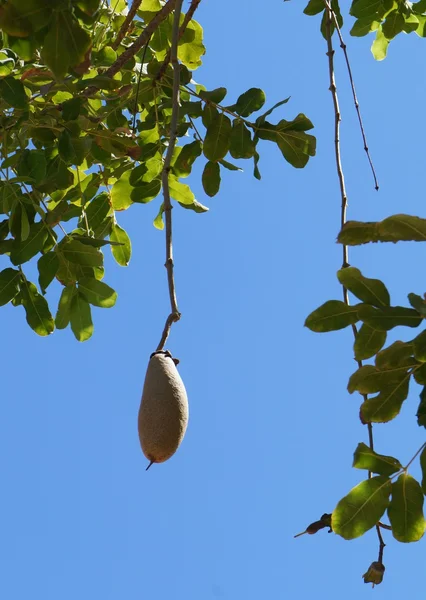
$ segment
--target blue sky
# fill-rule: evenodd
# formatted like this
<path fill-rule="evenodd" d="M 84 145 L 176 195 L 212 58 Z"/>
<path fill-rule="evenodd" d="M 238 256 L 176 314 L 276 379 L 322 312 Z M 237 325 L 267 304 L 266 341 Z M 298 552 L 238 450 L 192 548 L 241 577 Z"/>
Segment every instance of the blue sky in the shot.
<path fill-rule="evenodd" d="M 303 4 L 275 2 L 261 9 L 256 2 L 202 2 L 196 16 L 204 27 L 208 55 L 195 78 L 210 88 L 227 86 L 230 102 L 251 86 L 264 88 L 269 106 L 290 95 L 292 100 L 275 114 L 276 120 L 303 112 L 314 122 L 318 154 L 303 171 L 291 168 L 273 145 L 265 141 L 261 149 L 261 183 L 253 179 L 249 162 L 244 173 L 224 173 L 221 192 L 214 200 L 204 197 L 198 169 L 191 181 L 199 201 L 211 207 L 203 216 L 175 209 L 175 275 L 182 320 L 174 326 L 168 346 L 179 359 L 190 402 L 190 425 L 180 450 L 170 461 L 145 472 L 146 461 L 140 450 L 135 426 L 147 360 L 157 344 L 168 312 L 163 234 L 151 226 L 159 204 L 137 205 L 118 218 L 133 240 L 133 259 L 126 270 L 108 260 L 106 281 L 120 293 L 116 307 L 110 310 L 94 309 L 95 333 L 91 341 L 79 345 L 68 330 L 41 339 L 27 327 L 22 308 L 2 307 L 3 349 L 3 399 L 0 418 L 0 451 L 2 466 L 0 560 L 2 567 L 0 595 L 9 600 L 141 599 L 161 600 L 345 598 L 351 600 L 372 593 L 361 577 L 378 552 L 374 531 L 351 543 L 324 532 L 294 540 L 292 536 L 328 511 L 364 476 L 351 467 L 353 450 L 368 434 L 357 418 L 360 398 L 346 392 L 347 379 L 356 367 L 352 357 L 350 330 L 318 336 L 302 327 L 307 314 L 327 299 L 342 297 L 335 273 L 341 266 L 341 249 L 334 243 L 339 226 L 339 194 L 333 159 L 333 118 L 325 50 L 316 19 L 302 15 Z M 335 56 L 342 113 L 343 158 L 349 195 L 349 219 L 376 220 L 398 212 L 423 215 L 424 134 L 421 117 L 426 95 L 424 73 L 425 42 L 414 35 L 397 37 L 383 63 L 373 61 L 369 39 L 352 39 L 346 33 L 369 143 L 380 181 L 380 193 L 375 192 L 364 153 L 341 54 Z M 394 304 L 405 303 L 408 292 L 425 293 L 421 275 L 426 250 L 420 244 L 369 246 L 351 251 L 350 262 L 368 276 L 380 278 L 387 284 Z M 424 570 L 422 543 L 401 545 L 386 534 L 385 582 L 374 590 L 375 597 L 398 598 L 404 593 L 417 600 Z M 398 420 L 375 429 L 376 450 L 407 462 L 424 440 L 424 430 L 417 427 L 415 416 L 420 388 L 414 386 Z M 389 341 L 407 333 L 396 331 Z"/>

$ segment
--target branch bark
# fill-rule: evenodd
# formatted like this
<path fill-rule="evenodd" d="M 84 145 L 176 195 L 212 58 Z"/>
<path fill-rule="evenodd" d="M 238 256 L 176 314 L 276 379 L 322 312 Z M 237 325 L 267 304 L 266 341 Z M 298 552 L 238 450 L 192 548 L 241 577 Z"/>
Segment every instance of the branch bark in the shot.
<path fill-rule="evenodd" d="M 165 19 L 175 8 L 178 3 L 177 0 L 169 0 L 156 15 L 147 25 L 143 31 L 133 44 L 127 48 L 107 70 L 103 75 L 107 77 L 112 78 L 123 66 L 129 60 L 148 42 L 152 34 Z M 87 97 L 98 91 L 98 88 L 94 86 L 90 86 L 85 90 L 83 95 Z"/>
<path fill-rule="evenodd" d="M 167 277 L 171 312 L 167 318 L 157 350 L 158 351 L 163 349 L 168 338 L 173 323 L 179 320 L 181 315 L 178 309 L 174 278 L 173 244 L 172 231 L 172 205 L 170 196 L 169 177 L 172 157 L 176 142 L 179 113 L 180 68 L 177 56 L 177 52 L 179 36 L 179 23 L 182 5 L 182 0 L 177 0 L 175 10 L 173 25 L 171 52 L 171 60 L 173 68 L 172 113 L 170 127 L 170 132 L 169 143 L 164 162 L 162 174 L 162 182 L 164 202 L 165 225 L 166 231 L 166 261 L 165 265 L 167 272 Z"/>
<path fill-rule="evenodd" d="M 117 35 L 116 39 L 111 46 L 115 50 L 117 49 L 127 33 L 139 7 L 143 0 L 133 0 L 131 8 L 130 8 L 125 20 L 120 29 Z"/>
<path fill-rule="evenodd" d="M 182 37 L 186 29 L 201 1 L 202 0 L 191 0 L 191 4 L 185 16 L 182 24 L 179 30 L 178 40 Z M 167 54 L 154 80 L 160 80 L 163 76 L 171 59 L 171 48 Z"/>

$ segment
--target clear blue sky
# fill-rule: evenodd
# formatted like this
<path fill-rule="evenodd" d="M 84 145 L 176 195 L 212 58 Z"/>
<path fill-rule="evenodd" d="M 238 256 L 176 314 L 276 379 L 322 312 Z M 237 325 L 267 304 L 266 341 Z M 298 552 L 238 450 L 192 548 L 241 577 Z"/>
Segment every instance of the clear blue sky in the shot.
<path fill-rule="evenodd" d="M 210 205 L 210 212 L 201 216 L 175 209 L 175 250 L 177 291 L 183 318 L 174 328 L 168 346 L 181 361 L 180 368 L 190 399 L 190 425 L 180 450 L 170 461 L 145 473 L 146 461 L 139 448 L 136 420 L 147 361 L 157 343 L 168 311 L 163 235 L 151 226 L 159 204 L 137 205 L 118 218 L 133 239 L 133 258 L 128 269 L 119 268 L 108 258 L 106 282 L 118 289 L 120 299 L 113 310 L 94 309 L 95 335 L 88 343 L 78 344 L 69 330 L 41 339 L 27 327 L 22 308 L 1 308 L 3 346 L 0 433 L 1 477 L 0 596 L 8 600 L 226 600 L 305 598 L 353 599 L 373 593 L 360 577 L 377 555 L 377 542 L 373 532 L 351 543 L 324 532 L 294 540 L 292 536 L 335 505 L 364 474 L 351 468 L 353 450 L 368 434 L 357 418 L 360 398 L 346 393 L 347 378 L 356 367 L 352 357 L 350 330 L 319 336 L 302 327 L 307 314 L 327 299 L 342 297 L 335 275 L 342 256 L 335 240 L 339 225 L 339 196 L 333 161 L 333 119 L 324 42 L 318 33 L 318 19 L 305 17 L 300 2 L 270 3 L 203 1 L 196 16 L 204 27 L 208 53 L 195 78 L 210 87 L 227 86 L 231 101 L 252 85 L 265 89 L 269 106 L 291 94 L 292 100 L 276 113 L 276 120 L 304 112 L 314 122 L 319 152 L 304 171 L 291 168 L 272 144 L 262 143 L 261 183 L 252 178 L 249 162 L 244 173 L 224 173 L 221 193 L 211 201 L 203 195 L 199 172 L 191 179 L 199 201 Z M 426 97 L 424 74 L 426 42 L 414 36 L 398 36 L 383 63 L 374 62 L 369 50 L 372 39 L 354 39 L 347 36 L 370 146 L 380 180 L 380 193 L 375 193 L 362 146 L 341 55 L 337 54 L 338 82 L 343 114 L 343 157 L 349 193 L 349 218 L 375 220 L 399 212 L 424 215 L 424 124 L 421 119 Z M 408 292 L 426 292 L 421 276 L 426 252 L 422 244 L 369 246 L 351 251 L 351 262 L 369 276 L 383 278 L 395 303 L 405 303 Z M 377 598 L 423 598 L 424 542 L 402 546 L 386 534 L 385 582 L 373 592 Z M 375 427 L 376 449 L 407 461 L 425 439 L 415 420 L 419 388 L 414 386 L 400 416 L 393 424 Z"/>

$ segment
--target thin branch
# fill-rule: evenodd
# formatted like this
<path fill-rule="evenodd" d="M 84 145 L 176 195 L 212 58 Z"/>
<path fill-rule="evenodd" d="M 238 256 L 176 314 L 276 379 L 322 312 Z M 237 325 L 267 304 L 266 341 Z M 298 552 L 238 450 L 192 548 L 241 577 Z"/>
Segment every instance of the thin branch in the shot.
<path fill-rule="evenodd" d="M 381 531 L 380 525 L 378 523 L 376 526 L 376 530 L 379 541 L 379 547 L 378 562 L 382 564 L 383 564 L 383 555 L 384 549 L 386 545 L 384 542 Z"/>
<path fill-rule="evenodd" d="M 201 1 L 202 0 L 191 0 L 191 4 L 183 20 L 183 22 L 179 30 L 178 40 L 182 37 L 186 30 L 186 29 Z M 171 49 L 169 49 L 163 62 L 154 80 L 160 80 L 163 76 L 171 59 Z"/>
<path fill-rule="evenodd" d="M 326 35 L 327 41 L 327 53 L 328 58 L 330 90 L 332 95 L 335 121 L 334 126 L 334 140 L 336 169 L 339 182 L 341 197 L 341 229 L 345 225 L 346 221 L 348 201 L 343 170 L 341 157 L 340 136 L 340 132 L 341 116 L 337 91 L 334 68 L 334 52 L 332 40 L 332 32 L 331 28 L 333 15 L 331 8 L 327 9 Z M 342 268 L 347 268 L 349 264 L 348 246 L 343 245 L 342 250 Z M 383 555 L 384 543 L 381 534 L 379 526 L 376 526 L 379 540 L 379 563 Z M 367 423 L 368 428 L 369 446 L 372 451 L 374 449 L 373 427 L 371 423 Z M 346 287 L 342 285 L 343 293 L 343 298 L 346 305 L 349 306 L 349 295 Z M 355 323 L 352 328 L 355 339 L 358 332 Z M 359 368 L 362 367 L 362 361 L 357 361 Z M 368 399 L 367 395 L 363 395 L 364 401 Z M 372 473 L 368 472 L 368 477 L 372 478 Z"/>
<path fill-rule="evenodd" d="M 143 31 L 133 44 L 126 49 L 109 68 L 105 71 L 104 76 L 111 78 L 118 72 L 120 71 L 124 64 L 130 60 L 149 40 L 152 34 L 174 9 L 177 4 L 177 0 L 169 0 L 156 15 L 147 25 Z M 98 91 L 97 86 L 89 86 L 83 93 L 84 96 L 90 96 Z"/>
<path fill-rule="evenodd" d="M 407 470 L 412 463 L 423 450 L 424 449 L 426 448 L 426 441 L 417 451 L 404 468 L 405 472 Z"/>
<path fill-rule="evenodd" d="M 173 24 L 171 52 L 171 59 L 173 70 L 172 111 L 169 142 L 164 162 L 162 174 L 162 185 L 163 189 L 166 237 L 166 261 L 165 265 L 167 272 L 167 277 L 171 312 L 167 318 L 157 351 L 162 350 L 166 342 L 171 329 L 172 324 L 180 319 L 181 315 L 178 309 L 174 278 L 173 246 L 172 241 L 172 207 L 170 195 L 169 180 L 169 175 L 171 166 L 171 162 L 176 142 L 180 103 L 179 101 L 180 81 L 180 67 L 177 56 L 177 52 L 179 35 L 179 23 L 182 5 L 183 0 L 177 0 L 176 5 Z"/>
<path fill-rule="evenodd" d="M 140 70 L 138 78 L 136 93 L 135 98 L 134 111 L 132 128 L 134 134 L 135 133 L 136 125 L 136 119 L 138 110 L 138 99 L 143 69 L 144 62 L 147 50 L 151 37 L 150 36 L 144 47 L 143 53 L 140 65 Z"/>
<path fill-rule="evenodd" d="M 353 76 L 346 45 L 343 38 L 336 14 L 327 0 L 323 0 L 328 11 L 328 15 L 332 17 L 340 42 L 340 47 L 342 48 L 344 55 L 352 91 L 352 94 L 357 115 L 364 146 L 364 150 L 366 153 L 373 176 L 375 188 L 378 192 L 379 186 L 377 177 L 373 162 L 369 150 L 364 127 L 357 95 Z"/>
<path fill-rule="evenodd" d="M 127 33 L 135 16 L 138 9 L 142 1 L 143 0 L 133 0 L 131 8 L 130 8 L 125 20 L 122 25 L 118 33 L 115 41 L 110 46 L 115 50 L 117 49 Z"/>

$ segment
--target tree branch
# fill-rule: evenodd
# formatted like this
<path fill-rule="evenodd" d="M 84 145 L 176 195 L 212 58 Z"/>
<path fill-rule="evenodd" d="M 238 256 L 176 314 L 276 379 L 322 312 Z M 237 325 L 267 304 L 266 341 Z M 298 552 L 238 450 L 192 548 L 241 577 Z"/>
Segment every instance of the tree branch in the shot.
<path fill-rule="evenodd" d="M 201 1 L 202 0 L 191 0 L 191 4 L 185 16 L 182 24 L 179 30 L 178 40 L 182 37 L 197 8 Z M 170 48 L 154 80 L 160 80 L 163 76 L 171 59 L 171 50 Z"/>
<path fill-rule="evenodd" d="M 180 319 L 181 315 L 178 309 L 174 278 L 173 246 L 172 241 L 172 207 L 170 195 L 169 178 L 172 157 L 176 141 L 180 102 L 179 103 L 180 80 L 180 68 L 177 56 L 177 52 L 179 35 L 179 23 L 182 5 L 182 0 L 177 0 L 175 10 L 173 25 L 171 52 L 171 59 L 173 70 L 172 111 L 169 142 L 164 162 L 162 174 L 162 182 L 164 202 L 164 207 L 166 234 L 166 261 L 165 265 L 167 272 L 167 278 L 171 311 L 166 321 L 157 351 L 162 350 L 168 338 L 172 324 Z"/>
<path fill-rule="evenodd" d="M 334 63 L 334 53 L 331 28 L 333 16 L 332 8 L 327 8 L 326 36 L 329 73 L 330 90 L 332 95 L 334 110 L 334 140 L 336 169 L 339 182 L 341 197 L 341 212 L 340 216 L 341 228 L 345 225 L 346 221 L 348 201 L 341 157 L 340 134 L 341 115 L 340 110 L 335 78 Z M 343 245 L 342 268 L 347 268 L 349 265 L 348 246 Z M 367 422 L 370 449 L 374 451 L 373 425 Z M 384 545 L 379 526 L 376 527 L 379 540 L 379 557 L 383 556 Z M 346 305 L 350 305 L 347 287 L 342 286 L 343 292 L 343 298 Z M 353 323 L 352 328 L 355 339 L 357 334 L 357 327 Z M 363 365 L 362 361 L 356 361 L 360 369 Z M 364 401 L 368 399 L 368 395 L 363 395 Z M 368 477 L 372 478 L 372 473 L 368 472 Z"/>
<path fill-rule="evenodd" d="M 131 24 L 140 5 L 143 0 L 133 0 L 132 5 L 126 17 L 126 18 L 119 31 L 116 40 L 110 46 L 115 50 L 118 48 L 121 42 L 124 38 Z"/>
<path fill-rule="evenodd" d="M 147 25 L 143 31 L 133 44 L 127 48 L 107 70 L 103 75 L 107 77 L 112 78 L 123 66 L 127 62 L 148 42 L 153 33 L 164 19 L 174 10 L 177 0 L 169 0 L 156 15 Z M 84 91 L 83 95 L 87 97 L 98 91 L 97 86 L 90 86 Z"/>
<path fill-rule="evenodd" d="M 333 20 L 340 42 L 340 47 L 342 48 L 344 55 L 352 91 L 353 98 L 357 114 L 365 151 L 370 165 L 374 181 L 375 189 L 379 191 L 379 186 L 373 162 L 369 150 L 362 118 L 360 110 L 359 102 L 357 97 L 355 85 L 346 45 L 344 41 L 335 11 L 332 8 L 328 0 L 323 0 L 329 15 Z"/>

